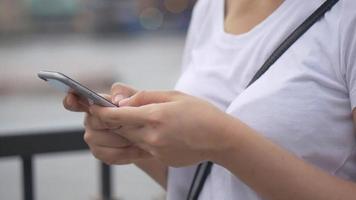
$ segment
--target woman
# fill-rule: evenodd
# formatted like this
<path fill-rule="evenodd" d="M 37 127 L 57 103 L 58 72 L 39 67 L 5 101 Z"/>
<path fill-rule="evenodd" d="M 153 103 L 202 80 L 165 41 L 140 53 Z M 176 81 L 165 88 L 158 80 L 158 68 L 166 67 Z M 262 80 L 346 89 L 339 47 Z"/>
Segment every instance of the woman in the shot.
<path fill-rule="evenodd" d="M 123 85 L 115 84 L 109 97 L 122 108 L 104 108 L 96 106 L 88 106 L 70 93 L 64 100 L 65 108 L 74 111 L 87 111 L 85 123 L 86 132 L 84 138 L 95 157 L 109 164 L 123 164 L 134 163 L 146 172 L 166 189 L 170 200 L 181 200 L 186 198 L 197 163 L 210 160 L 215 163 L 202 191 L 199 199 L 231 199 L 254 200 L 261 199 L 332 200 L 339 199 L 350 200 L 356 198 L 356 159 L 356 143 L 354 126 L 356 122 L 356 2 L 352 0 L 341 0 L 319 21 L 314 25 L 259 79 L 245 90 L 253 75 L 280 43 L 287 36 L 324 2 L 323 0 L 304 1 L 288 0 L 199 0 L 195 8 L 186 45 L 182 75 L 175 88 L 181 92 L 137 91 Z"/>

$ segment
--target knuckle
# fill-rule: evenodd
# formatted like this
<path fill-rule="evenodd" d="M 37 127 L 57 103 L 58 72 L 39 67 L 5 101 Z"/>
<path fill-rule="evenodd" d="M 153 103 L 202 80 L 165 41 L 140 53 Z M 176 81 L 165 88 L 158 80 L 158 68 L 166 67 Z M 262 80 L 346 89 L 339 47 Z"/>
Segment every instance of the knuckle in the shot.
<path fill-rule="evenodd" d="M 93 116 L 95 117 L 95 121 L 98 123 L 99 123 L 105 126 L 107 125 L 108 121 L 110 121 L 114 120 L 114 116 L 113 115 L 109 115 L 105 113 L 101 113 L 100 115 Z M 94 121 L 92 118 L 91 121 Z"/>
<path fill-rule="evenodd" d="M 160 147 L 164 146 L 164 142 L 163 144 L 161 137 L 160 138 L 159 134 L 150 134 L 146 139 L 147 144 L 149 144 L 151 146 L 156 147 Z"/>
<path fill-rule="evenodd" d="M 100 123 L 100 127 L 97 127 L 97 128 L 110 129 L 111 126 L 109 125 L 111 124 L 106 121 L 101 121 Z"/>
<path fill-rule="evenodd" d="M 92 134 L 90 132 L 86 131 L 83 137 L 84 141 L 89 144 L 92 142 Z"/>
<path fill-rule="evenodd" d="M 161 125 L 163 124 L 164 118 L 165 117 L 163 112 L 159 109 L 155 108 L 153 108 L 149 111 L 148 116 L 148 122 L 152 127 L 156 129 Z"/>
<path fill-rule="evenodd" d="M 99 122 L 97 118 L 90 116 L 86 116 L 84 120 L 84 127 L 87 129 L 97 130 L 99 129 L 106 128 L 102 125 L 103 124 Z"/>
<path fill-rule="evenodd" d="M 140 104 L 144 102 L 145 102 L 146 97 L 147 95 L 147 91 L 143 90 L 141 91 L 140 91 L 137 93 L 135 98 L 134 99 L 134 103 L 136 104 Z"/>

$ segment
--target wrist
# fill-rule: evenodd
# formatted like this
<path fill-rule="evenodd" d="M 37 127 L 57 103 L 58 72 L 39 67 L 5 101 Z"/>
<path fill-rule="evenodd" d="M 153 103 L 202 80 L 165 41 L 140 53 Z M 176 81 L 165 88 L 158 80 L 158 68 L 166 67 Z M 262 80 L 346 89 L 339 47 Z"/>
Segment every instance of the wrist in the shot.
<path fill-rule="evenodd" d="M 244 130 L 246 130 L 246 125 L 245 125 L 237 119 L 229 115 L 226 115 L 225 119 L 223 120 L 222 121 L 220 130 L 218 134 L 221 139 L 217 140 L 216 143 L 215 148 L 209 154 L 209 160 L 220 165 L 224 166 L 224 163 L 227 163 L 232 160 L 239 151 L 240 147 L 242 146 Z"/>

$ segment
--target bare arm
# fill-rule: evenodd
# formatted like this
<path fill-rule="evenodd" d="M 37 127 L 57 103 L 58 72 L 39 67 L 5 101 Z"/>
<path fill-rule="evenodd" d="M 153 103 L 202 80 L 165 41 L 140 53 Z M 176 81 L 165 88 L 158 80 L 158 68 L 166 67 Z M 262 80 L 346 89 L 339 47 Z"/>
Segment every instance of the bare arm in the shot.
<path fill-rule="evenodd" d="M 233 138 L 235 146 L 228 151 L 230 153 L 227 157 L 225 152 L 225 156 L 216 156 L 216 161 L 227 168 L 265 198 L 273 200 L 335 200 L 339 199 L 346 200 L 352 200 L 356 198 L 356 184 L 336 177 L 328 174 L 321 170 L 301 160 L 295 156 L 279 147 L 244 125 L 239 122 L 235 122 L 236 126 L 232 125 L 229 129 L 233 133 L 237 130 L 243 134 L 232 134 L 236 137 Z M 353 114 L 355 124 L 356 126 L 356 109 Z"/>
<path fill-rule="evenodd" d="M 144 160 L 137 162 L 135 162 L 135 165 L 145 172 L 154 180 L 159 184 L 166 190 L 167 188 L 167 181 L 168 167 L 162 163 L 158 160 L 153 158 L 153 159 Z"/>
<path fill-rule="evenodd" d="M 108 126 L 114 128 L 119 124 L 127 125 L 134 124 L 129 130 L 117 133 L 146 151 L 167 165 L 177 167 L 190 165 L 206 160 L 210 160 L 226 168 L 248 185 L 265 199 L 280 200 L 355 200 L 356 194 L 356 184 L 350 181 L 346 181 L 331 175 L 304 161 L 270 141 L 237 119 L 221 111 L 203 100 L 178 92 L 145 92 L 138 93 L 125 101 L 120 102 L 121 108 L 119 109 L 91 106 L 89 112 L 104 122 Z M 196 115 L 196 113 L 204 113 L 204 115 Z M 355 110 L 353 114 L 356 119 Z"/>

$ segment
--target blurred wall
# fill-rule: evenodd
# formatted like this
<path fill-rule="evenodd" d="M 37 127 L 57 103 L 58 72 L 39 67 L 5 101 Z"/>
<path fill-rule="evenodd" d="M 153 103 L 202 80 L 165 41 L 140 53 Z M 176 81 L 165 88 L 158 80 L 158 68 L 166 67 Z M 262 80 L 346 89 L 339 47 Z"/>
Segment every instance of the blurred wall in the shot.
<path fill-rule="evenodd" d="M 82 127 L 83 114 L 68 112 L 62 106 L 63 93 L 54 90 L 37 78 L 36 73 L 43 69 L 63 72 L 98 92 L 103 93 L 107 92 L 113 82 L 120 81 L 139 89 L 172 89 L 179 75 L 185 35 L 194 1 L 190 0 L 0 0 L 0 135 L 25 134 L 30 131 L 42 131 L 61 130 Z M 60 200 L 97 199 L 98 192 L 97 179 L 97 162 L 89 152 L 70 152 L 63 154 L 48 154 L 35 156 L 36 193 L 39 200 Z M 152 200 L 163 199 L 164 191 L 146 175 L 133 166 L 114 166 L 114 196 L 123 199 L 137 199 Z M 0 158 L 0 199 L 21 200 L 21 167 L 19 158 Z"/>
<path fill-rule="evenodd" d="M 158 29 L 167 30 L 185 30 L 189 22 L 190 14 L 195 0 L 0 0 L 0 34 L 7 36 L 14 34 L 34 33 L 75 32 L 121 33 L 137 31 L 154 30 Z"/>

